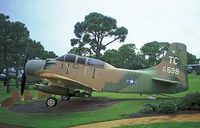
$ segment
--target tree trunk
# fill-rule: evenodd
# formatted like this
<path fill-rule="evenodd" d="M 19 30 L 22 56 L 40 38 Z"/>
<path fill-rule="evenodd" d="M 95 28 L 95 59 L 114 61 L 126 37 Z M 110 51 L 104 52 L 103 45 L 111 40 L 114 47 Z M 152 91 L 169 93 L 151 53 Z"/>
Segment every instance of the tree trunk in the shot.
<path fill-rule="evenodd" d="M 7 69 L 9 69 L 7 57 L 8 56 L 7 52 L 7 48 L 5 45 L 4 48 L 3 57 L 6 70 L 6 82 L 5 80 L 6 86 L 6 92 L 9 93 L 10 93 L 10 85 L 9 78 L 10 80 L 9 75 L 9 70 Z"/>
<path fill-rule="evenodd" d="M 97 47 L 96 54 L 96 59 L 100 59 L 101 55 L 100 56 L 100 51 L 101 49 Z"/>
<path fill-rule="evenodd" d="M 9 79 L 10 81 L 9 72 L 9 68 L 7 64 L 7 60 L 4 61 L 6 65 L 6 92 L 9 93 L 10 93 L 10 82 Z"/>
<path fill-rule="evenodd" d="M 16 87 L 18 90 L 19 86 L 19 82 L 18 77 L 19 73 L 18 75 L 19 68 L 16 68 Z"/>

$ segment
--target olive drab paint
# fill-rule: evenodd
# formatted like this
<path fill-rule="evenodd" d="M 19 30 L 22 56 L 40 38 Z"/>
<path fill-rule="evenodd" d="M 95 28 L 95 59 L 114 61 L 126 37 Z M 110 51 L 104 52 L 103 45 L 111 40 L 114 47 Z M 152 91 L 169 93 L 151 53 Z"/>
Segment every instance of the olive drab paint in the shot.
<path fill-rule="evenodd" d="M 82 57 L 76 55 L 68 54 L 62 56 L 55 59 L 39 60 L 31 60 L 27 62 L 25 69 L 26 75 L 34 76 L 42 78 L 48 81 L 45 85 L 37 84 L 35 88 L 44 92 L 59 95 L 83 96 L 78 94 L 76 90 L 81 90 L 85 92 L 101 91 L 112 92 L 147 94 L 176 93 L 188 90 L 187 65 L 187 60 L 186 45 L 179 43 L 172 43 L 170 46 L 168 51 L 163 59 L 161 63 L 156 66 L 147 69 L 137 70 L 132 70 L 116 68 L 109 64 L 105 62 L 98 60 L 90 58 Z"/>

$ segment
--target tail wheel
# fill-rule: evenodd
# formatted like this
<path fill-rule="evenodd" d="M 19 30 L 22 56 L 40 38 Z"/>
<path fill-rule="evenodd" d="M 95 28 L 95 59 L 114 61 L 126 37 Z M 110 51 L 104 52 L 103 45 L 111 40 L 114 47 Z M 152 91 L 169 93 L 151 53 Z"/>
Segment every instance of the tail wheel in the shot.
<path fill-rule="evenodd" d="M 46 101 L 47 106 L 49 107 L 53 107 L 57 105 L 57 99 L 54 97 L 49 97 Z"/>

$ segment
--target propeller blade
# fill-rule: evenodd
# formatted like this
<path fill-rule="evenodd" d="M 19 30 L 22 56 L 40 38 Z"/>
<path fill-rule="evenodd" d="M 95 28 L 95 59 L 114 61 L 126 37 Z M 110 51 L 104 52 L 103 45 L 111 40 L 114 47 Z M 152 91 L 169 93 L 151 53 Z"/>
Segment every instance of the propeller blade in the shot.
<path fill-rule="evenodd" d="M 23 64 L 24 73 L 22 75 L 21 88 L 21 95 L 23 95 L 25 88 L 26 81 L 25 68 L 26 63 L 28 60 L 28 51 L 29 47 L 29 43 L 28 41 L 27 45 L 25 57 L 24 66 Z"/>
<path fill-rule="evenodd" d="M 25 88 L 26 80 L 26 76 L 24 72 L 22 75 L 21 88 L 21 95 L 23 95 Z"/>

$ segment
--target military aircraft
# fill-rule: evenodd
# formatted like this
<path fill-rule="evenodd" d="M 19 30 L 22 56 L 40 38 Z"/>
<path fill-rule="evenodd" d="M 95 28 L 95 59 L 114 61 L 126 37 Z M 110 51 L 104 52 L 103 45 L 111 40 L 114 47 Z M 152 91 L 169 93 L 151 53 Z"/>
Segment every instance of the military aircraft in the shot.
<path fill-rule="evenodd" d="M 18 70 L 18 73 L 17 72 L 14 68 L 8 68 L 9 77 L 13 79 L 21 79 L 21 76 L 23 74 L 23 70 L 20 69 L 20 70 Z M 0 73 L 0 79 L 1 81 L 5 81 L 7 79 L 7 76 L 6 76 L 6 69 L 5 69 Z M 18 74 L 18 75 L 17 75 Z"/>
<path fill-rule="evenodd" d="M 18 71 L 13 68 L 8 68 L 9 78 L 12 79 L 18 79 L 20 82 L 22 79 L 22 75 L 24 72 L 25 71 L 21 68 L 20 67 Z M 26 82 L 27 83 L 25 87 L 27 90 L 29 88 L 28 84 L 32 83 L 36 83 L 42 81 L 40 79 L 36 77 L 28 76 Z M 6 70 L 5 68 L 2 72 L 1 74 L 0 72 L 0 81 L 5 82 L 7 78 L 6 74 Z"/>
<path fill-rule="evenodd" d="M 34 88 L 43 92 L 58 95 L 65 96 L 67 100 L 71 97 L 90 97 L 93 91 L 104 92 L 134 93 L 143 94 L 169 94 L 176 93 L 188 90 L 187 66 L 187 62 L 186 45 L 179 43 L 172 43 L 170 46 L 168 51 L 163 59 L 161 63 L 156 66 L 147 69 L 137 70 L 132 70 L 117 68 L 105 62 L 96 59 L 84 57 L 79 56 L 71 54 L 67 54 L 59 57 L 55 59 L 39 60 L 30 60 L 26 63 L 25 68 L 25 74 L 23 74 L 23 80 L 21 89 L 21 93 L 23 94 L 24 88 L 24 83 L 26 80 L 26 75 L 42 78 L 47 81 L 42 84 L 36 84 Z M 46 101 L 47 106 L 51 107 L 56 106 L 57 102 L 56 97 L 49 97 Z"/>

